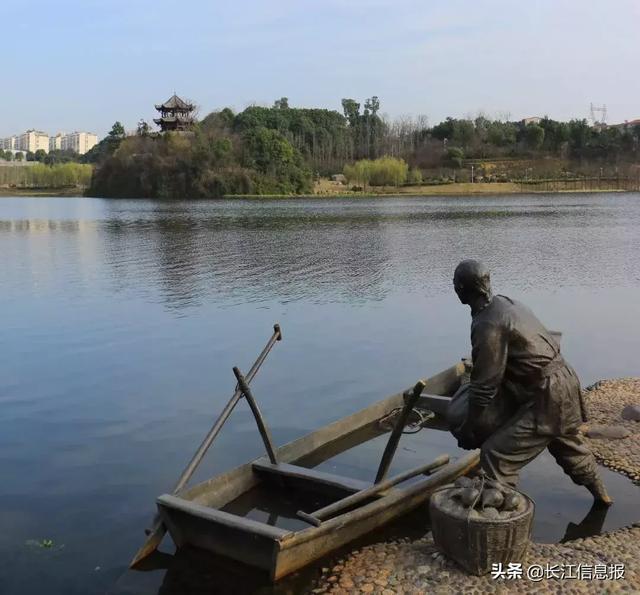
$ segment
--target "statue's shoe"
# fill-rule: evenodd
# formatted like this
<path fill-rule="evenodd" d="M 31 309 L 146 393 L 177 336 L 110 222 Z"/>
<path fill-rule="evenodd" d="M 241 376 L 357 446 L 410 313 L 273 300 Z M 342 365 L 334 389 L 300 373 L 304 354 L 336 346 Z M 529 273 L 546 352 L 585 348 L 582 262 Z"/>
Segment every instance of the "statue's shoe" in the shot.
<path fill-rule="evenodd" d="M 607 507 L 613 505 L 613 499 L 609 495 L 607 491 L 605 486 L 600 477 L 597 477 L 594 482 L 585 486 L 593 496 L 596 504 L 601 506 L 605 506 Z"/>

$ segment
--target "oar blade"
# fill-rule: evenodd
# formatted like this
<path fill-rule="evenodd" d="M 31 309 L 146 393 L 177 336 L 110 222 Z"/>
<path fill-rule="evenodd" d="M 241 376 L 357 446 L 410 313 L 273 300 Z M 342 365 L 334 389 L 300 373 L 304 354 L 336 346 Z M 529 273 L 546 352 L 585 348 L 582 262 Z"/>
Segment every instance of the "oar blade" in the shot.
<path fill-rule="evenodd" d="M 161 523 L 155 525 L 153 529 L 142 546 L 137 552 L 130 564 L 129 568 L 134 569 L 145 559 L 156 551 L 162 540 L 166 532 L 165 526 Z"/>

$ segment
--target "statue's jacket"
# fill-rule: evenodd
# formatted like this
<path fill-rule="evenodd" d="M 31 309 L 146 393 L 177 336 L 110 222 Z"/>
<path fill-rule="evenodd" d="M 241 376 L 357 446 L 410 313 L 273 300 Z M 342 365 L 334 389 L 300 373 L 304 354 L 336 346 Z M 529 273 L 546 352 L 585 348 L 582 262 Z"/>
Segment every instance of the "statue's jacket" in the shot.
<path fill-rule="evenodd" d="M 575 433 L 585 418 L 580 385 L 577 375 L 561 354 L 559 345 L 528 307 L 505 296 L 497 295 L 486 306 L 472 315 L 471 335 L 473 367 L 469 387 L 469 410 L 481 411 L 479 426 L 484 425 L 487 433 L 494 431 L 524 407 L 533 409 L 538 433 L 544 435 L 559 435 Z"/>

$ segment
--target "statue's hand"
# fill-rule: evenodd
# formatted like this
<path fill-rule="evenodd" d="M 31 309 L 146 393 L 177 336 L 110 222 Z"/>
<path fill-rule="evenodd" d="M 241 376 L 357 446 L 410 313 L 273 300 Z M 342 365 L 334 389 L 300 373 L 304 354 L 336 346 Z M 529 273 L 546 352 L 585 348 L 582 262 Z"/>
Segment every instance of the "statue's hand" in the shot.
<path fill-rule="evenodd" d="M 460 429 L 458 433 L 458 446 L 463 449 L 470 450 L 477 448 L 478 442 L 475 436 L 473 429 L 469 423 L 465 422 Z"/>

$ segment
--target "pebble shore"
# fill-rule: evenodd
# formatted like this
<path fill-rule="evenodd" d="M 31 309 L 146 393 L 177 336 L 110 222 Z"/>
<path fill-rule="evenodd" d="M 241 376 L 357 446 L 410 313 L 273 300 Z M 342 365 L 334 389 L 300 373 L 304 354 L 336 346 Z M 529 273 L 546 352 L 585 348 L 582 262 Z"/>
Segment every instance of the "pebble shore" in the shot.
<path fill-rule="evenodd" d="M 621 412 L 627 405 L 640 404 L 640 378 L 626 378 L 622 379 L 599 381 L 587 389 L 584 394 L 584 399 L 588 415 L 588 419 L 586 431 L 589 426 L 600 424 L 622 427 L 629 431 L 629 436 L 622 439 L 607 440 L 586 438 L 589 445 L 597 460 L 602 464 L 631 478 L 635 483 L 640 483 L 640 422 L 636 421 L 624 420 L 621 416 Z"/>
<path fill-rule="evenodd" d="M 531 543 L 527 556 L 522 565 L 525 576 L 495 579 L 488 575 L 480 577 L 468 575 L 437 551 L 430 533 L 418 539 L 403 539 L 372 544 L 350 553 L 331 567 L 322 568 L 322 576 L 309 592 L 342 595 L 357 593 L 370 593 L 386 595 L 421 594 L 456 594 L 465 595 L 499 593 L 598 593 L 640 593 L 640 567 L 638 551 L 640 544 L 640 521 L 628 527 L 600 535 L 558 544 Z M 586 439 L 600 463 L 629 477 L 640 485 L 640 422 L 623 420 L 620 415 L 625 406 L 640 403 L 640 378 L 599 381 L 584 392 L 589 419 L 582 431 L 595 424 L 625 427 L 630 435 L 620 439 Z M 546 570 L 558 565 L 572 576 L 579 576 L 579 566 L 593 568 L 597 574 L 592 578 L 561 578 L 552 572 L 538 581 L 526 578 L 526 569 L 537 564 Z M 596 575 L 620 564 L 624 565 L 624 577 L 613 581 L 610 574 Z"/>

